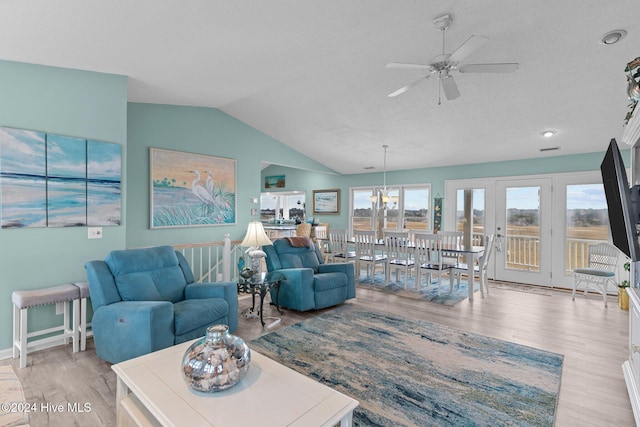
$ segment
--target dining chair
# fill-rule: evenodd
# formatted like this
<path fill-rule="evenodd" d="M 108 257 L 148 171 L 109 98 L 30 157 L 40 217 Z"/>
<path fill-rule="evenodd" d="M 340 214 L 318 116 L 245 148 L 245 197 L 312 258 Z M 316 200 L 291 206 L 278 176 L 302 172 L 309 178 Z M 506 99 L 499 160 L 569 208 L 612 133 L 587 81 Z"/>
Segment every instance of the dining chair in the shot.
<path fill-rule="evenodd" d="M 443 258 L 442 247 L 443 236 L 439 234 L 416 233 L 414 237 L 414 260 L 416 267 L 416 289 L 419 290 L 422 282 L 421 276 L 422 272 L 427 272 L 428 284 L 431 284 L 432 276 L 435 273 L 438 277 L 438 294 L 440 286 L 442 274 L 449 273 L 451 292 L 453 289 L 453 281 L 451 275 L 451 270 L 454 266 L 446 263 Z"/>
<path fill-rule="evenodd" d="M 485 290 L 488 296 L 489 291 L 486 273 L 494 248 L 495 239 L 493 234 L 484 236 L 483 246 L 485 247 L 484 253 L 479 257 L 476 265 L 474 265 L 474 278 L 477 273 L 479 280 L 481 295 L 483 298 L 485 295 Z M 468 265 L 465 263 L 460 263 L 453 269 L 454 275 L 455 273 L 458 288 L 460 284 L 460 279 L 462 274 L 468 274 Z M 473 278 L 467 280 L 469 281 L 468 286 L 473 286 Z"/>
<path fill-rule="evenodd" d="M 588 246 L 588 266 L 585 268 L 574 269 L 573 282 L 572 299 L 575 299 L 575 294 L 580 284 L 584 284 L 584 293 L 586 296 L 591 284 L 595 287 L 597 291 L 603 295 L 604 305 L 607 308 L 607 296 L 609 284 L 616 286 L 616 272 L 618 260 L 620 252 L 617 248 L 608 243 L 601 243 Z"/>
<path fill-rule="evenodd" d="M 327 227 L 318 225 L 318 226 L 313 227 L 313 234 L 315 239 L 319 239 L 323 240 L 327 238 Z"/>
<path fill-rule="evenodd" d="M 371 277 L 372 284 L 374 280 L 375 269 L 378 264 L 384 267 L 387 258 L 385 254 L 376 254 L 376 230 L 354 230 L 355 248 L 356 252 L 355 263 L 356 277 L 359 278 L 362 266 L 365 265 L 367 268 L 367 277 Z"/>
<path fill-rule="evenodd" d="M 329 234 L 329 242 L 328 257 L 331 262 L 346 262 L 355 261 L 356 255 L 356 251 L 349 251 L 348 232 L 344 229 L 330 229 Z"/>
<path fill-rule="evenodd" d="M 390 272 L 392 268 L 395 269 L 395 281 L 399 282 L 399 274 L 400 270 L 404 270 L 405 274 L 404 283 L 406 289 L 407 285 L 407 280 L 415 265 L 413 257 L 413 247 L 410 247 L 409 232 L 389 231 L 385 231 L 384 235 L 385 247 L 385 253 L 387 257 L 385 267 L 385 283 L 388 285 L 390 281 Z"/>
<path fill-rule="evenodd" d="M 439 231 L 438 235 L 442 236 L 442 244 L 443 248 L 452 247 L 456 247 L 462 243 L 463 237 L 463 232 L 455 231 Z M 460 259 L 458 254 L 450 253 L 443 249 L 443 255 L 444 259 L 447 263 L 455 266 L 459 264 Z"/>

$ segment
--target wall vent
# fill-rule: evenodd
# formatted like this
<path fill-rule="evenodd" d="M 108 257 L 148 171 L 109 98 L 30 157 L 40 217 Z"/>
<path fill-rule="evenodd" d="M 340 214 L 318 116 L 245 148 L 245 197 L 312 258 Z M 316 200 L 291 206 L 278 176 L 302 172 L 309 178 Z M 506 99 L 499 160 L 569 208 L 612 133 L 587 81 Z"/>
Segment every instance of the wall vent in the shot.
<path fill-rule="evenodd" d="M 561 148 L 557 146 L 555 147 L 540 148 L 540 152 L 556 151 L 560 149 Z"/>

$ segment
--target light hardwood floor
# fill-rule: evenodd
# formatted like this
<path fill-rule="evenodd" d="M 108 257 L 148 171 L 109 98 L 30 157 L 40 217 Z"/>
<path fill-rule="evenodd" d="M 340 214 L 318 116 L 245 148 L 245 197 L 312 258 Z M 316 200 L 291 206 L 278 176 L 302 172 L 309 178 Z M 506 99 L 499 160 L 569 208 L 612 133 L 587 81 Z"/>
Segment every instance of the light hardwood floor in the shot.
<path fill-rule="evenodd" d="M 467 331 L 563 354 L 565 358 L 555 426 L 634 426 L 634 420 L 621 369 L 621 365 L 627 356 L 628 312 L 618 309 L 616 302 L 611 297 L 609 308 L 604 308 L 601 298 L 577 296 L 574 302 L 567 291 L 550 291 L 545 294 L 524 292 L 511 289 L 492 288 L 488 297 L 483 299 L 477 294 L 473 303 L 464 301 L 453 308 L 358 288 L 356 299 L 346 303 L 366 308 L 382 310 L 405 316 L 448 325 Z M 18 369 L 18 360 L 2 360 L 0 364 L 11 364 L 21 380 L 27 401 L 40 403 L 91 403 L 91 411 L 83 413 L 53 413 L 38 412 L 31 415 L 31 426 L 91 426 L 115 424 L 115 375 L 108 364 L 97 358 L 90 339 L 87 352 L 73 354 L 69 345 L 33 353 L 26 368 Z M 259 320 L 242 318 L 236 334 L 248 341 L 271 331 L 261 327 Z M 271 307 L 267 307 L 264 314 L 282 317 L 282 324 L 273 328 L 274 331 L 320 313 L 301 313 L 288 310 L 281 316 Z M 250 299 L 240 301 L 241 310 L 250 305 Z"/>

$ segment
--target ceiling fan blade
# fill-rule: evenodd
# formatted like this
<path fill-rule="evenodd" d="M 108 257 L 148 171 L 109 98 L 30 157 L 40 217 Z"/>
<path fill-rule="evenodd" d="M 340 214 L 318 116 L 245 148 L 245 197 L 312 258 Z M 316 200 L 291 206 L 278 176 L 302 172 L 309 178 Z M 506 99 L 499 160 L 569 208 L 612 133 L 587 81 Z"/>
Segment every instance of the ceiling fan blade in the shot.
<path fill-rule="evenodd" d="M 406 69 L 429 70 L 430 69 L 430 65 L 417 64 L 392 62 L 387 64 L 385 68 Z"/>
<path fill-rule="evenodd" d="M 489 39 L 483 36 L 472 35 L 454 52 L 451 55 L 448 59 L 448 61 L 453 63 L 457 63 L 461 61 L 472 53 L 476 50 L 483 46 Z"/>
<path fill-rule="evenodd" d="M 449 100 L 457 99 L 460 95 L 458 88 L 453 76 L 448 76 L 447 78 L 441 79 L 442 87 L 446 97 Z"/>
<path fill-rule="evenodd" d="M 391 98 L 395 97 L 404 93 L 408 90 L 422 81 L 430 77 L 429 75 L 422 77 L 419 79 L 387 95 L 387 96 Z"/>
<path fill-rule="evenodd" d="M 516 71 L 519 67 L 519 63 L 491 63 L 489 64 L 468 64 L 463 66 L 459 68 L 459 73 L 511 73 Z"/>

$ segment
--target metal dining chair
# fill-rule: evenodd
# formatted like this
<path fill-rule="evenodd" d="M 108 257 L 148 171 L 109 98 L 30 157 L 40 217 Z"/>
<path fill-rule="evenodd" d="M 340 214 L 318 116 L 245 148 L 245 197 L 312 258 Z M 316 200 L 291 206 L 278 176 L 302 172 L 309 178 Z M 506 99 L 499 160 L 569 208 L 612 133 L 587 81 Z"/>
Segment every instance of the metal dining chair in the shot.
<path fill-rule="evenodd" d="M 377 265 L 381 265 L 384 267 L 387 258 L 386 255 L 376 253 L 376 230 L 354 230 L 355 247 L 356 251 L 355 263 L 356 277 L 360 276 L 361 269 L 363 265 L 367 267 L 367 277 L 371 277 L 372 284 L 374 280 L 375 270 Z"/>

